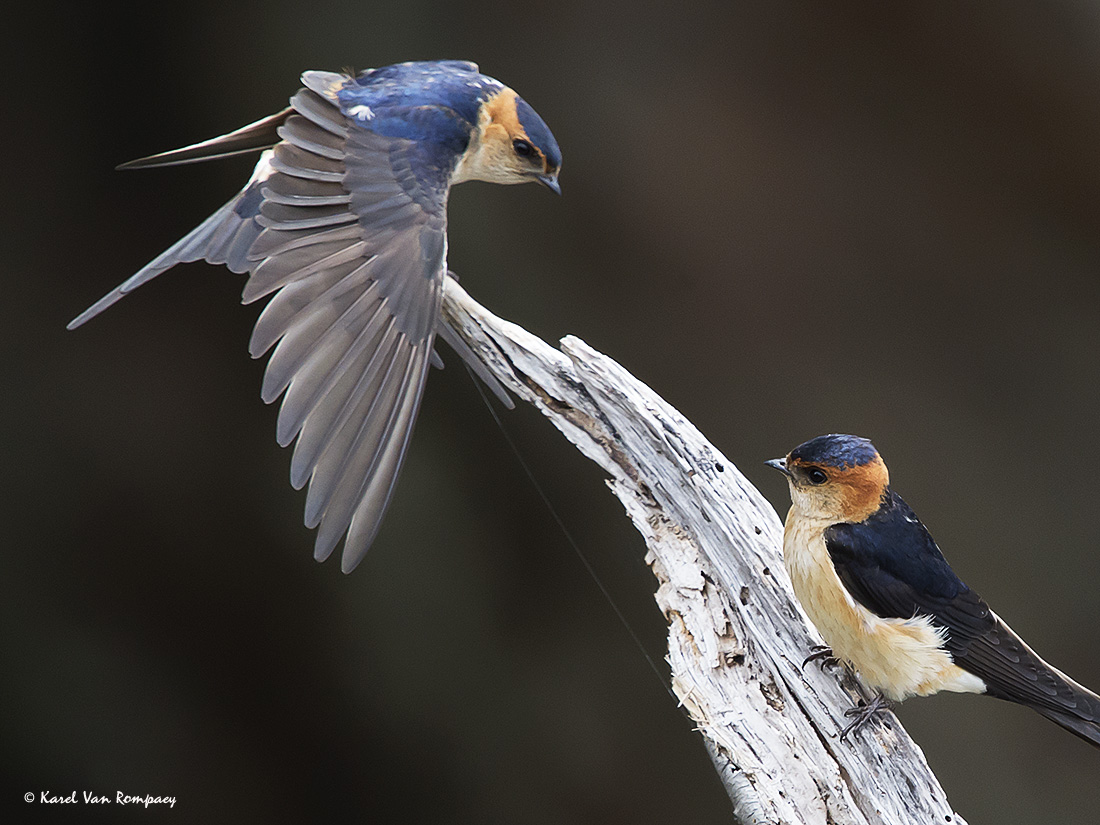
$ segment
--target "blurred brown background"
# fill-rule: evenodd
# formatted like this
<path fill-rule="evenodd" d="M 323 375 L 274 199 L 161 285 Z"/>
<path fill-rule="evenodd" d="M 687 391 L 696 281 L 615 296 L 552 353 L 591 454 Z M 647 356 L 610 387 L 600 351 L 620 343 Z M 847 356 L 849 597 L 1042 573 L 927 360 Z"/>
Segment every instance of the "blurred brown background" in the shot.
<path fill-rule="evenodd" d="M 287 484 L 290 453 L 274 445 L 275 411 L 258 400 L 262 366 L 245 349 L 257 308 L 237 305 L 242 278 L 202 264 L 178 268 L 73 334 L 63 324 L 222 204 L 249 175 L 250 159 L 123 175 L 116 163 L 218 134 L 282 107 L 304 69 L 368 68 L 405 59 L 465 57 L 518 90 L 549 122 L 564 149 L 563 199 L 530 187 L 460 186 L 451 200 L 451 265 L 485 306 L 551 340 L 572 332 L 623 363 L 692 419 L 785 512 L 785 484 L 760 463 L 823 431 L 871 436 L 892 467 L 894 484 L 921 515 L 960 574 L 1051 662 L 1100 689 L 1097 382 L 1100 372 L 1100 8 L 1087 2 L 943 4 L 640 4 L 449 2 L 196 3 L 172 7 L 48 6 L 9 22 L 3 216 L 6 298 L 0 305 L 4 477 L 0 618 L 2 807 L 23 821 L 44 811 L 21 800 L 25 791 L 174 794 L 176 810 L 51 810 L 58 821 L 552 823 L 729 822 L 728 804 L 700 744 L 562 538 L 457 362 L 431 378 L 409 462 L 381 536 L 354 576 L 311 560 L 312 534 L 300 525 L 304 498 Z M 969 823 L 1096 822 L 1100 753 L 1027 710 L 976 696 L 944 696 L 907 703 L 899 713 Z M 662 660 L 665 637 L 641 543 L 599 477 L 531 408 L 504 415 L 507 427 L 655 659 Z"/>

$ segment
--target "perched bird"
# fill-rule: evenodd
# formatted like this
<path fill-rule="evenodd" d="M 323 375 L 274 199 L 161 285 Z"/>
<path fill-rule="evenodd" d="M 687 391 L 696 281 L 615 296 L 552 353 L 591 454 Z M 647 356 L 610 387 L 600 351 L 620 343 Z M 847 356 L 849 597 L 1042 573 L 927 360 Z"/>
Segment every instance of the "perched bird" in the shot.
<path fill-rule="evenodd" d="M 870 441 L 854 436 L 830 434 L 807 441 L 784 457 L 766 463 L 787 476 L 793 503 L 785 522 L 784 559 L 797 597 L 831 650 L 815 653 L 811 659 L 827 653 L 849 664 L 878 695 L 874 701 L 848 711 L 856 719 L 842 731 L 842 737 L 893 702 L 943 691 L 983 693 L 1029 707 L 1091 743 L 1100 747 L 1100 697 L 1042 660 L 953 572 L 926 528 L 900 496 L 890 488 L 888 469 Z"/>
<path fill-rule="evenodd" d="M 511 185 L 535 180 L 559 194 L 560 149 L 544 121 L 516 92 L 464 61 L 405 62 L 352 75 L 309 70 L 286 109 L 221 137 L 124 164 L 120 169 L 176 165 L 264 150 L 246 187 L 203 223 L 68 324 L 76 328 L 146 282 L 180 262 L 203 260 L 249 275 L 241 298 L 245 304 L 274 294 L 257 321 L 249 347 L 257 358 L 277 344 L 266 369 L 261 396 L 268 404 L 285 392 L 277 424 L 277 440 L 284 447 L 297 437 L 290 475 L 295 489 L 309 483 L 304 522 L 318 529 L 314 557 L 324 561 L 346 533 L 341 569 L 348 573 L 358 564 L 378 531 L 408 445 L 430 364 L 439 360 L 432 347 L 437 331 L 484 377 L 488 376 L 478 359 L 439 323 L 446 264 L 446 207 L 451 186 L 471 179 Z"/>

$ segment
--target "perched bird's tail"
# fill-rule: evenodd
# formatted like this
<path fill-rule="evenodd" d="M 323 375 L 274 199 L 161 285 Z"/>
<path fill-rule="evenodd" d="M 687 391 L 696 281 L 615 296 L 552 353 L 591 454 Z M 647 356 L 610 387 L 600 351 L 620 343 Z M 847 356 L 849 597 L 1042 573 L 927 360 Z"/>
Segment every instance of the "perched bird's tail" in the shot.
<path fill-rule="evenodd" d="M 986 683 L 986 694 L 1027 706 L 1095 746 L 1100 747 L 1100 697 L 1045 661 L 996 615 L 990 611 L 991 627 L 986 633 L 971 641 L 966 650 L 955 660 L 963 667 L 980 676 Z"/>
<path fill-rule="evenodd" d="M 271 151 L 263 153 L 248 183 L 237 195 L 184 237 L 69 323 L 67 329 L 75 329 L 100 313 L 129 293 L 179 263 L 205 260 L 213 264 L 224 264 L 234 273 L 244 273 L 249 269 L 248 251 L 262 229 L 256 221 L 261 203 L 261 186 L 272 171 L 270 164 Z M 119 169 L 177 165 L 199 162 L 267 148 L 279 142 L 278 129 L 294 110 L 288 109 L 225 135 L 190 146 L 140 159 L 121 165 Z"/>

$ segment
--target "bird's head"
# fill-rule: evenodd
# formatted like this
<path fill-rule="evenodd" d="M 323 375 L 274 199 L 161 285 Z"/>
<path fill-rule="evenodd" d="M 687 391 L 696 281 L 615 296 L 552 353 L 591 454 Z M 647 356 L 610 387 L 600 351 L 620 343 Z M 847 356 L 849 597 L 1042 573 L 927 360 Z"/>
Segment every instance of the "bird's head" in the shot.
<path fill-rule="evenodd" d="M 452 184 L 468 180 L 479 180 L 502 184 L 512 184 L 538 181 L 560 195 L 558 177 L 562 160 L 558 144 L 546 124 L 530 105 L 509 88 L 501 87 L 497 92 L 483 101 L 478 111 L 477 122 L 468 147 L 452 177 Z"/>
<path fill-rule="evenodd" d="M 798 446 L 784 458 L 765 462 L 787 476 L 794 506 L 803 516 L 837 522 L 861 522 L 877 510 L 889 484 L 888 469 L 870 440 L 851 435 L 832 434 L 817 437 Z"/>

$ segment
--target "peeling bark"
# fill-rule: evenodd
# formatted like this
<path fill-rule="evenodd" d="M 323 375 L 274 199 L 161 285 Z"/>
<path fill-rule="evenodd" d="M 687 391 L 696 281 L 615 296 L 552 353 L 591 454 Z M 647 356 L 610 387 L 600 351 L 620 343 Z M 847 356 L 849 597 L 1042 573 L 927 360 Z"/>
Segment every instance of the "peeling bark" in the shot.
<path fill-rule="evenodd" d="M 781 558 L 782 525 L 775 511 L 745 477 L 679 413 L 615 362 L 570 335 L 557 349 L 515 325 L 494 316 L 470 298 L 456 282 L 448 278 L 443 307 L 444 321 L 481 359 L 504 386 L 539 409 L 575 447 L 609 474 L 608 484 L 647 543 L 647 560 L 658 582 L 656 601 L 668 621 L 671 686 L 696 724 L 732 801 L 735 820 L 741 823 L 897 824 L 916 822 L 966 824 L 953 810 L 920 750 L 890 713 L 839 742 L 844 710 L 868 695 L 848 672 L 800 667 L 811 646 L 822 642 L 796 601 Z"/>

